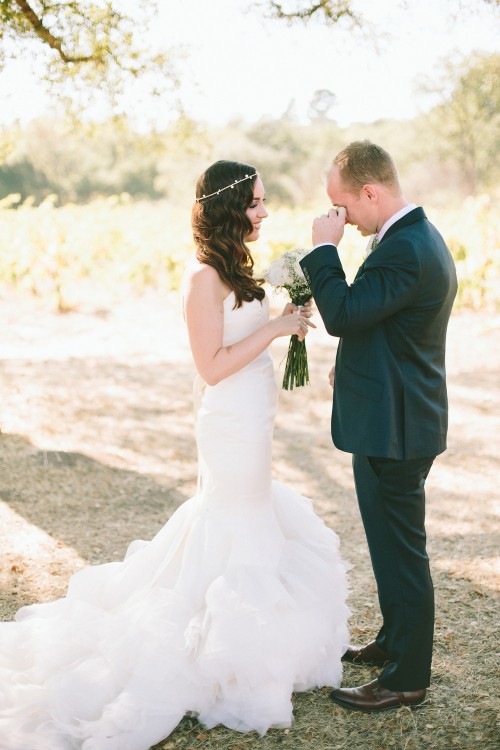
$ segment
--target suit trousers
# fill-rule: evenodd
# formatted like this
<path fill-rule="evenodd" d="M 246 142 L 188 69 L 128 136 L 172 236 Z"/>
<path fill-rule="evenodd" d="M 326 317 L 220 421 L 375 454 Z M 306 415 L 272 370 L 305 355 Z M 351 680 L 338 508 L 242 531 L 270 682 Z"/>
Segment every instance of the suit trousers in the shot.
<path fill-rule="evenodd" d="M 389 654 L 390 660 L 379 676 L 380 684 L 393 691 L 411 691 L 429 687 L 430 681 L 434 625 L 434 592 L 426 549 L 425 514 L 425 481 L 435 457 L 401 460 L 353 455 L 353 468 L 357 497 L 371 557 L 383 620 L 383 625 L 376 639 L 377 644 Z"/>

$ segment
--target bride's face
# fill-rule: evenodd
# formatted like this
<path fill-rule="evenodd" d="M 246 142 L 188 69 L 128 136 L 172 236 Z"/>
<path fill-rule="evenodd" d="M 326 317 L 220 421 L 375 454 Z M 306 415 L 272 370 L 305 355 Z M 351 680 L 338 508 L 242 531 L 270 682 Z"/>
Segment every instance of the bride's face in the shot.
<path fill-rule="evenodd" d="M 261 221 L 268 216 L 268 212 L 266 210 L 264 205 L 265 199 L 265 193 L 263 184 L 261 178 L 257 177 L 254 184 L 253 200 L 250 206 L 246 211 L 246 214 L 253 226 L 253 230 L 246 236 L 245 240 L 246 242 L 258 240 L 260 232 Z"/>

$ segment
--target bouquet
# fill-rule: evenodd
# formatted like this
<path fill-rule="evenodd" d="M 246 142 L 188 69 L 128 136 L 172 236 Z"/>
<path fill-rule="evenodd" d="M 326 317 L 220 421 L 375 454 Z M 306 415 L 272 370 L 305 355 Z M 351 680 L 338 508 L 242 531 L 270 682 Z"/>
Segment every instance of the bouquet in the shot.
<path fill-rule="evenodd" d="M 294 249 L 287 251 L 271 263 L 263 275 L 265 280 L 275 289 L 285 289 L 289 294 L 291 301 L 294 305 L 301 306 L 311 298 L 312 294 L 299 264 L 300 260 L 308 254 L 307 250 Z M 309 373 L 305 340 L 300 341 L 297 335 L 292 335 L 290 340 L 284 374 L 282 388 L 288 390 L 296 386 L 302 386 L 309 383 Z"/>

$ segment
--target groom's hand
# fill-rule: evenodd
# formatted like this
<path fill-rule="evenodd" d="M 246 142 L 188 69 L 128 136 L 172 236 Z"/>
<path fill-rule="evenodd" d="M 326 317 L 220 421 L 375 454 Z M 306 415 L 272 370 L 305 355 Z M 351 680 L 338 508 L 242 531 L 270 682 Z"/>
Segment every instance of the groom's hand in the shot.
<path fill-rule="evenodd" d="M 328 376 L 329 378 L 329 382 L 331 387 L 333 388 L 334 386 L 335 366 L 333 366 L 330 371 Z"/>
<path fill-rule="evenodd" d="M 346 217 L 346 210 L 343 206 L 337 209 L 333 208 L 329 210 L 327 215 L 323 215 L 317 218 L 313 221 L 312 234 L 312 242 L 313 246 L 324 244 L 333 244 L 337 246 L 343 236 Z"/>

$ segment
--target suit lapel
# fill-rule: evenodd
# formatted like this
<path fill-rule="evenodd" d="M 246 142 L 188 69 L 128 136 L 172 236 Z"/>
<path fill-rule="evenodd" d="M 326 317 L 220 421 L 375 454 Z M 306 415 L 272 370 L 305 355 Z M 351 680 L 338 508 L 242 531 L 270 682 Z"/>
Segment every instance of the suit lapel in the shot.
<path fill-rule="evenodd" d="M 355 276 L 354 281 L 355 281 L 363 274 L 365 265 L 365 263 L 364 261 L 358 269 Z"/>
<path fill-rule="evenodd" d="M 404 216 L 392 225 L 383 236 L 382 239 L 374 252 L 376 253 L 378 249 L 384 242 L 387 238 L 400 229 L 404 227 L 409 226 L 417 222 L 427 218 L 423 208 L 417 207 Z M 354 279 L 355 282 L 363 273 L 365 269 L 365 263 L 372 257 L 372 253 L 370 253 L 358 269 Z"/>
<path fill-rule="evenodd" d="M 384 234 L 380 243 L 381 244 L 390 236 L 399 229 L 410 225 L 427 218 L 423 208 L 417 207 L 390 226 L 386 233 Z"/>

